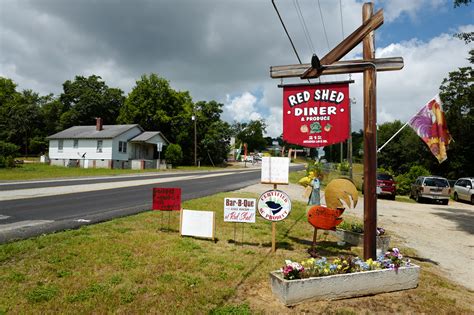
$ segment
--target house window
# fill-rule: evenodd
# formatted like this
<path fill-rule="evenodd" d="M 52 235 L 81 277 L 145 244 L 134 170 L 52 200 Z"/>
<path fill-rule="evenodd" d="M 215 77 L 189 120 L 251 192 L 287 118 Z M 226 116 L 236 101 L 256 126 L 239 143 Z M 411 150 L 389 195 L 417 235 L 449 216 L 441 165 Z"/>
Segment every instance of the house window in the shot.
<path fill-rule="evenodd" d="M 102 153 L 103 144 L 103 140 L 98 140 L 97 143 L 97 151 L 98 153 Z"/>
<path fill-rule="evenodd" d="M 76 149 L 78 148 L 78 141 L 80 140 L 76 139 L 74 140 L 73 141 L 73 148 Z"/>
<path fill-rule="evenodd" d="M 63 140 L 58 140 L 58 152 L 63 152 Z"/>
<path fill-rule="evenodd" d="M 119 152 L 126 153 L 127 151 L 127 142 L 123 141 L 119 141 Z"/>

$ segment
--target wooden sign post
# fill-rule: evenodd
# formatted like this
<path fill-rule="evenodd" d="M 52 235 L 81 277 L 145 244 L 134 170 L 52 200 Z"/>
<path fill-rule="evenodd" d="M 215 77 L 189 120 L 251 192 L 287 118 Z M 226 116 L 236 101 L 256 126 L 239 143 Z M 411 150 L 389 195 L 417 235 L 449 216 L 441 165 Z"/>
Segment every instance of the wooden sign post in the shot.
<path fill-rule="evenodd" d="M 364 232 L 364 256 L 366 259 L 371 258 L 376 259 L 376 236 L 377 206 L 376 183 L 377 154 L 376 131 L 376 68 L 366 68 L 363 73 L 364 105 L 364 200 Z M 363 38 L 363 56 L 365 60 L 370 60 L 375 58 L 375 52 L 374 33 L 373 31 Z M 373 14 L 373 3 L 365 3 L 363 6 L 363 22 L 365 23 L 371 19 Z"/>
<path fill-rule="evenodd" d="M 377 210 L 376 187 L 376 167 L 377 163 L 376 148 L 376 71 L 390 71 L 402 69 L 404 64 L 402 57 L 375 59 L 374 31 L 383 24 L 383 9 L 373 14 L 373 3 L 364 3 L 362 10 L 362 25 L 340 43 L 320 60 L 313 57 L 311 64 L 304 64 L 270 67 L 270 74 L 271 78 L 280 78 L 299 77 L 303 79 L 317 78 L 323 75 L 353 73 L 363 73 L 364 89 L 364 191 L 364 246 L 364 259 L 376 258 L 376 232 Z M 338 61 L 361 42 L 363 42 L 363 60 Z"/>

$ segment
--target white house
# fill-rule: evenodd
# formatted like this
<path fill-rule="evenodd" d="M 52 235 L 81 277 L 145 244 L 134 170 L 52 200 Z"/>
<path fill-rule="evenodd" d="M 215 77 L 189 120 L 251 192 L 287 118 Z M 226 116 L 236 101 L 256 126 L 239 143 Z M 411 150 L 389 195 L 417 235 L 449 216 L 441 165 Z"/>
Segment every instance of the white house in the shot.
<path fill-rule="evenodd" d="M 138 124 L 118 125 L 102 125 L 102 118 L 96 118 L 96 126 L 75 126 L 49 136 L 49 156 L 50 164 L 64 166 L 75 166 L 87 168 L 132 168 L 136 169 L 151 168 L 159 168 L 162 161 L 160 161 L 162 148 L 170 143 L 160 132 L 146 132 Z"/>

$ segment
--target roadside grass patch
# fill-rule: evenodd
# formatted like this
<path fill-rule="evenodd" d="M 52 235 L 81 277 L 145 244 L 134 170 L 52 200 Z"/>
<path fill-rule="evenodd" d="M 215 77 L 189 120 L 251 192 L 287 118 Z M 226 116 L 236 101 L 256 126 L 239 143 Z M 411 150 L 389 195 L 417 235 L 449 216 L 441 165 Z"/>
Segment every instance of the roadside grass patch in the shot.
<path fill-rule="evenodd" d="M 29 302 L 32 303 L 44 302 L 49 301 L 55 297 L 58 294 L 59 290 L 55 285 L 47 285 L 39 284 L 37 287 L 27 292 L 26 296 Z"/>
<path fill-rule="evenodd" d="M 120 169 L 92 168 L 74 168 L 57 166 L 39 163 L 27 163 L 25 164 L 18 165 L 14 168 L 7 168 L 0 169 L 0 180 L 21 180 L 44 179 L 51 178 L 72 177 L 95 176 L 104 176 L 140 174 L 146 173 L 161 172 L 188 171 L 198 171 L 221 170 L 226 168 L 224 167 L 189 167 L 185 166 L 176 168 L 172 170 L 146 169 L 144 170 Z"/>
<path fill-rule="evenodd" d="M 313 228 L 307 223 L 305 203 L 295 201 L 290 216 L 284 221 L 277 223 L 277 253 L 271 254 L 271 223 L 258 217 L 255 224 L 237 225 L 235 240 L 234 233 L 235 223 L 223 223 L 223 202 L 225 197 L 259 198 L 256 194 L 228 192 L 184 202 L 183 208 L 216 211 L 216 241 L 179 236 L 179 212 L 166 213 L 151 211 L 98 224 L 86 226 L 76 230 L 61 232 L 7 244 L 0 245 L 0 311 L 12 313 L 84 313 L 108 313 L 249 314 L 269 312 L 278 313 L 292 311 L 303 313 L 307 306 L 288 310 L 272 297 L 268 281 L 268 271 L 279 269 L 285 259 L 301 260 L 309 257 L 306 252 L 312 240 Z M 431 313 L 446 310 L 455 313 L 469 313 L 468 301 L 472 300 L 472 294 L 431 272 L 433 266 L 423 263 L 422 282 L 419 288 L 407 292 L 348 300 L 316 303 L 309 311 L 327 310 L 327 313 L 335 313 L 339 310 L 366 312 Z M 323 255 L 331 257 L 342 255 L 362 255 L 362 249 L 358 247 L 338 246 L 335 238 L 324 233 L 318 233 L 318 251 Z M 386 307 L 394 303 L 398 303 L 396 308 Z M 450 307 L 441 307 L 440 303 L 448 303 Z M 263 303 L 258 299 L 263 296 Z"/>

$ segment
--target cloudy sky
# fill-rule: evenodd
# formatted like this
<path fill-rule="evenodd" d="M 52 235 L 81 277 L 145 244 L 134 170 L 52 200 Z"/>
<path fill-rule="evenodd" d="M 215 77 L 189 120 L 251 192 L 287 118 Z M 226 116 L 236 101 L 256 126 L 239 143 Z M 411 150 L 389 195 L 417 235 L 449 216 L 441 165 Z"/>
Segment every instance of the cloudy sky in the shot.
<path fill-rule="evenodd" d="M 79 75 L 87 76 L 93 74 L 101 76 L 109 87 L 118 87 L 128 94 L 142 74 L 156 73 L 169 80 L 173 89 L 190 91 L 194 101 L 215 100 L 225 104 L 223 118 L 230 122 L 264 118 L 268 125 L 267 134 L 274 137 L 282 134 L 282 91 L 277 86 L 281 81 L 270 79 L 269 66 L 298 63 L 270 0 L 168 0 L 0 0 L 0 75 L 13 79 L 20 90 L 31 89 L 42 94 L 61 94 L 63 82 Z M 375 9 L 384 9 L 384 23 L 376 32 L 376 57 L 404 57 L 405 67 L 401 71 L 379 73 L 377 79 L 378 123 L 399 119 L 405 121 L 435 94 L 447 73 L 467 64 L 468 51 L 474 47 L 451 36 L 458 31 L 474 31 L 474 4 L 453 9 L 452 0 L 375 0 Z M 303 62 L 309 62 L 312 54 L 323 56 L 361 24 L 362 2 L 353 0 L 275 0 Z M 352 75 L 350 92 L 357 102 L 352 108 L 353 130 L 362 128 L 362 75 Z M 362 50 L 359 45 L 345 59 L 359 58 Z M 333 77 L 324 77 L 322 81 L 349 79 L 347 74 Z M 301 81 L 297 79 L 283 81 L 287 83 Z"/>

